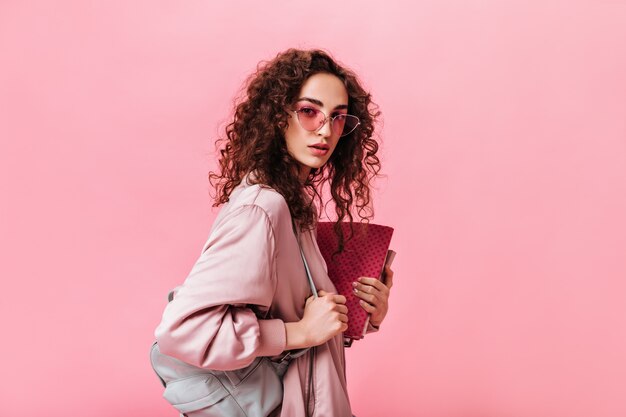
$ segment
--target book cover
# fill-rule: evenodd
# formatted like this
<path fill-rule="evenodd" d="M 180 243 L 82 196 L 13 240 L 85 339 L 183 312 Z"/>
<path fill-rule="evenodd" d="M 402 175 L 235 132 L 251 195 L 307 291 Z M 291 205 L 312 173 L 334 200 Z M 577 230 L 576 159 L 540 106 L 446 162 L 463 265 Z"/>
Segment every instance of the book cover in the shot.
<path fill-rule="evenodd" d="M 349 223 L 343 221 L 341 225 L 344 235 L 344 251 L 340 254 L 333 256 L 338 248 L 338 240 L 333 228 L 334 222 L 318 222 L 317 231 L 317 243 L 328 269 L 328 274 L 337 289 L 338 293 L 345 296 L 348 309 L 348 328 L 344 333 L 344 337 L 354 341 L 363 338 L 367 329 L 370 315 L 359 304 L 360 298 L 353 294 L 353 288 L 352 283 L 360 277 L 370 277 L 381 279 L 385 264 L 390 264 L 396 252 L 388 250 L 394 228 L 370 223 L 353 223 L 354 236 L 350 240 L 346 240 L 350 233 Z"/>

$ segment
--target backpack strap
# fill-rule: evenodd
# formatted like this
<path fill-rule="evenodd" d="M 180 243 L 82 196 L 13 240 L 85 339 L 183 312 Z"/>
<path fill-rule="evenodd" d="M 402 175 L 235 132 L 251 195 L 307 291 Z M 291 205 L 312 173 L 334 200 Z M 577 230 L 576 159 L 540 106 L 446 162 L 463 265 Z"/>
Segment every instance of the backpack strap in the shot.
<path fill-rule="evenodd" d="M 296 228 L 295 223 L 292 218 L 292 225 L 295 236 L 298 243 L 299 248 L 301 256 L 312 293 L 317 299 L 318 294 L 313 280 L 311 274 L 309 267 L 300 242 L 300 238 Z M 279 367 L 286 367 L 290 361 L 305 354 L 311 347 L 299 349 L 289 351 L 284 355 L 277 361 Z"/>

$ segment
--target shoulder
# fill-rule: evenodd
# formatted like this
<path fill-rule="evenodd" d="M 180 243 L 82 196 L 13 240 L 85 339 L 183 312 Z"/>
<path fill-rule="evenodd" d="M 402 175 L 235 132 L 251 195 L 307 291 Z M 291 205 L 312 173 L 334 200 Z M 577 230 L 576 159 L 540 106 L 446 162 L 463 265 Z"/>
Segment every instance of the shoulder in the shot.
<path fill-rule="evenodd" d="M 219 241 L 223 243 L 238 241 L 236 242 L 254 241 L 260 244 L 266 241 L 274 242 L 275 237 L 281 234 L 288 225 L 291 229 L 291 216 L 286 202 L 280 193 L 267 186 L 259 184 L 250 184 L 244 181 L 234 188 L 227 203 L 222 208 L 214 221 L 209 233 L 209 237 L 203 247 L 201 253 Z"/>
<path fill-rule="evenodd" d="M 233 192 L 228 203 L 229 209 L 228 211 L 232 213 L 253 209 L 259 209 L 263 211 L 273 225 L 278 225 L 282 223 L 286 220 L 290 221 L 291 217 L 289 208 L 283 196 L 278 192 L 269 186 L 261 184 L 250 184 L 244 180 Z"/>

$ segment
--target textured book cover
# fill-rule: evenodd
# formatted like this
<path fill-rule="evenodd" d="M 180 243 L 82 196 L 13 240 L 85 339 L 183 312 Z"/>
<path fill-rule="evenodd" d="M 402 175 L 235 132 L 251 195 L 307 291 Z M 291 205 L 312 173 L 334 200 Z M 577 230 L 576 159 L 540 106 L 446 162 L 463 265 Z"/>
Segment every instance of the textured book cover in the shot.
<path fill-rule="evenodd" d="M 367 329 L 370 315 L 359 304 L 360 298 L 353 294 L 353 282 L 363 276 L 381 279 L 384 265 L 392 262 L 395 252 L 388 250 L 394 229 L 388 226 L 360 223 L 353 223 L 354 237 L 344 243 L 344 251 L 340 254 L 332 256 L 338 247 L 338 241 L 334 231 L 332 222 L 318 222 L 317 233 L 317 241 L 320 251 L 326 262 L 329 276 L 340 294 L 345 296 L 348 309 L 348 328 L 343 336 L 352 340 L 357 340 L 363 338 Z M 350 225 L 344 221 L 341 225 L 344 235 L 344 241 L 350 234 Z"/>

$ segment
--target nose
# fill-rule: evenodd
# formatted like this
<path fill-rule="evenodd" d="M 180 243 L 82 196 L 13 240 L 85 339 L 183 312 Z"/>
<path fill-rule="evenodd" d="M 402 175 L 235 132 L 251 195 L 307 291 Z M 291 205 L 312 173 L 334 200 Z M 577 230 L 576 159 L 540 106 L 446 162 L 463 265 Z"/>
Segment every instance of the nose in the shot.
<path fill-rule="evenodd" d="M 324 121 L 322 125 L 318 130 L 318 134 L 322 135 L 325 137 L 330 137 L 332 133 L 331 122 L 332 124 L 332 119 L 331 117 L 327 117 Z"/>

